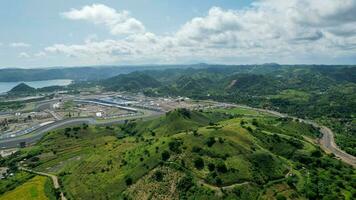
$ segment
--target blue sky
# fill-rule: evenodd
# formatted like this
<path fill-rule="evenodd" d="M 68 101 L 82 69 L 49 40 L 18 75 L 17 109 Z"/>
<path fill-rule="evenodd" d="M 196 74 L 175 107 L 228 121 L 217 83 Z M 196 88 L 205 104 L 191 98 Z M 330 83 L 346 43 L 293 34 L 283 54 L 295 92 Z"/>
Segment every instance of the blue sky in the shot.
<path fill-rule="evenodd" d="M 63 66 L 94 65 L 157 64 L 188 63 L 205 62 L 209 63 L 244 64 L 271 62 L 290 63 L 356 64 L 356 13 L 355 0 L 332 0 L 311 2 L 304 0 L 293 0 L 286 2 L 282 0 L 239 1 L 235 0 L 181 0 L 177 1 L 155 0 L 110 0 L 106 1 L 68 0 L 54 1 L 32 0 L 22 1 L 2 0 L 0 8 L 0 61 L 0 67 L 40 67 Z"/>

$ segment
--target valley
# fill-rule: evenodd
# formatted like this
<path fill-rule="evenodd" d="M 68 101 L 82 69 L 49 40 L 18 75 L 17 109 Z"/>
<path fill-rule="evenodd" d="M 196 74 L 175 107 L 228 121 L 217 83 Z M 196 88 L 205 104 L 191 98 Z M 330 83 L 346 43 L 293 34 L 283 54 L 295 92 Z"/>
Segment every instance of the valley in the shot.
<path fill-rule="evenodd" d="M 55 180 L 43 195 L 63 199 L 256 199 L 320 199 L 325 197 L 351 199 L 354 194 L 353 181 L 355 174 L 355 157 L 338 146 L 334 138 L 336 134 L 320 118 L 301 115 L 290 110 L 285 113 L 280 107 L 255 105 L 256 99 L 246 104 L 244 98 L 237 102 L 226 99 L 216 99 L 217 93 L 206 98 L 189 95 L 165 95 L 162 84 L 163 78 L 155 79 L 149 70 L 120 76 L 98 82 L 77 84 L 46 90 L 39 89 L 30 90 L 24 85 L 4 97 L 7 108 L 1 115 L 3 122 L 0 144 L 3 157 L 0 162 L 7 170 L 5 182 L 0 183 L 0 193 L 11 196 L 11 190 L 5 188 L 20 188 L 31 182 L 32 178 L 37 176 Z M 262 100 L 287 99 L 297 105 L 311 97 L 308 92 L 285 91 L 277 95 L 263 94 L 267 98 Z M 232 90 L 237 84 L 241 87 L 241 80 L 234 79 L 221 89 Z M 196 95 L 202 91 L 200 87 L 196 87 L 191 91 Z M 191 76 L 199 76 L 204 70 L 197 69 Z M 170 70 L 174 75 L 187 72 Z M 247 89 L 248 94 L 257 90 Z M 184 82 L 188 84 L 191 80 L 185 78 Z M 179 83 L 180 77 L 172 83 Z M 194 84 L 205 85 L 199 81 Z M 202 76 L 210 77 L 209 73 Z"/>

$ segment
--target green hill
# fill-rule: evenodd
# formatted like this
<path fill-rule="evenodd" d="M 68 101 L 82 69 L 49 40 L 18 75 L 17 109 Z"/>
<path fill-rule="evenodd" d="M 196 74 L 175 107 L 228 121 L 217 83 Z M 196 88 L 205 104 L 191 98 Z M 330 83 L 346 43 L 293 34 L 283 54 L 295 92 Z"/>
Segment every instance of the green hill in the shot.
<path fill-rule="evenodd" d="M 24 83 L 21 83 L 17 85 L 8 92 L 10 94 L 30 94 L 36 92 L 36 89 L 32 87 L 31 87 Z"/>
<path fill-rule="evenodd" d="M 160 86 L 160 82 L 156 80 L 150 76 L 139 72 L 133 72 L 135 73 L 126 74 L 122 74 L 105 80 L 101 82 L 101 86 L 102 84 L 107 90 L 111 90 L 118 91 L 116 90 L 135 91 L 142 91 L 143 89 L 156 87 Z"/>
<path fill-rule="evenodd" d="M 309 125 L 289 119 L 282 119 L 244 109 L 197 111 L 192 111 L 185 109 L 177 109 L 161 117 L 147 121 L 133 120 L 121 125 L 106 127 L 84 125 L 60 130 L 49 133 L 35 146 L 23 149 L 9 160 L 4 161 L 9 164 L 26 158 L 25 165 L 36 170 L 57 174 L 63 187 L 67 199 L 277 199 L 321 199 L 325 198 L 338 199 L 346 199 L 356 194 L 352 179 L 356 175 L 355 170 L 335 159 L 322 153 L 316 145 L 304 140 L 304 136 L 312 139 L 318 137 L 318 132 Z"/>

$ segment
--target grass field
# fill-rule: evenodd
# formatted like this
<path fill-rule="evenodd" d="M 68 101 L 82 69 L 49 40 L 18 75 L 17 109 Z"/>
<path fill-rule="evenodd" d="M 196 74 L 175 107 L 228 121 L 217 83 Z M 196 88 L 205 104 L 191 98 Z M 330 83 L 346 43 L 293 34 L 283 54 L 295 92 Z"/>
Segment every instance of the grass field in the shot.
<path fill-rule="evenodd" d="M 35 176 L 35 177 L 29 180 L 15 189 L 4 194 L 4 195 L 0 196 L 0 200 L 49 200 L 50 198 L 46 196 L 45 190 L 45 186 L 47 180 L 49 180 L 45 177 L 39 176 Z"/>

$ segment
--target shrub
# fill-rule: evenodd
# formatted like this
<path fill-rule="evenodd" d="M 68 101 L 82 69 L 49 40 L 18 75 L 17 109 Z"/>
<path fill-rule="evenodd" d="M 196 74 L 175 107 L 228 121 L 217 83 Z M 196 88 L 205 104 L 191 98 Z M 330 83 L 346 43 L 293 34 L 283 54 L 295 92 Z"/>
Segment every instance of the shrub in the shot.
<path fill-rule="evenodd" d="M 181 192 L 185 192 L 194 185 L 193 180 L 194 179 L 190 176 L 185 176 L 179 180 L 177 185 L 177 189 Z"/>
<path fill-rule="evenodd" d="M 183 143 L 181 140 L 172 140 L 174 141 L 169 142 L 168 147 L 169 145 L 169 148 L 172 152 L 179 153 L 181 152 L 180 147 Z"/>
<path fill-rule="evenodd" d="M 206 142 L 206 143 L 208 147 L 214 146 L 213 145 L 215 142 L 215 138 L 213 137 L 209 137 Z"/>
<path fill-rule="evenodd" d="M 218 139 L 219 143 L 223 144 L 224 143 L 224 139 L 220 137 Z"/>
<path fill-rule="evenodd" d="M 322 155 L 322 154 L 320 150 L 314 150 L 311 154 L 311 156 L 320 158 Z"/>
<path fill-rule="evenodd" d="M 163 151 L 161 155 L 163 161 L 167 161 L 170 157 L 170 155 L 168 151 Z"/>
<path fill-rule="evenodd" d="M 216 185 L 221 186 L 222 184 L 223 183 L 221 178 L 217 177 L 216 176 L 215 181 Z"/>
<path fill-rule="evenodd" d="M 159 182 L 160 181 L 164 180 L 163 179 L 163 173 L 161 171 L 157 170 L 153 175 L 154 179 Z"/>
<path fill-rule="evenodd" d="M 217 171 L 221 173 L 226 173 L 227 172 L 227 168 L 224 162 L 220 162 L 219 164 L 218 162 L 216 169 L 217 167 Z"/>
<path fill-rule="evenodd" d="M 253 119 L 252 121 L 252 125 L 256 126 L 257 128 L 258 124 L 258 123 L 256 119 Z"/>
<path fill-rule="evenodd" d="M 132 185 L 133 181 L 131 177 L 127 177 L 125 180 L 126 185 L 128 186 Z"/>
<path fill-rule="evenodd" d="M 203 149 L 197 146 L 193 146 L 192 148 L 192 152 L 196 153 L 200 153 L 202 150 Z"/>
<path fill-rule="evenodd" d="M 213 163 L 209 163 L 208 166 L 209 171 L 214 171 L 215 169 L 215 165 Z"/>
<path fill-rule="evenodd" d="M 199 170 L 200 170 L 204 168 L 204 160 L 202 158 L 198 157 L 198 158 L 194 160 L 194 166 Z"/>
<path fill-rule="evenodd" d="M 281 194 L 278 194 L 276 197 L 277 200 L 287 200 L 287 198 Z"/>

